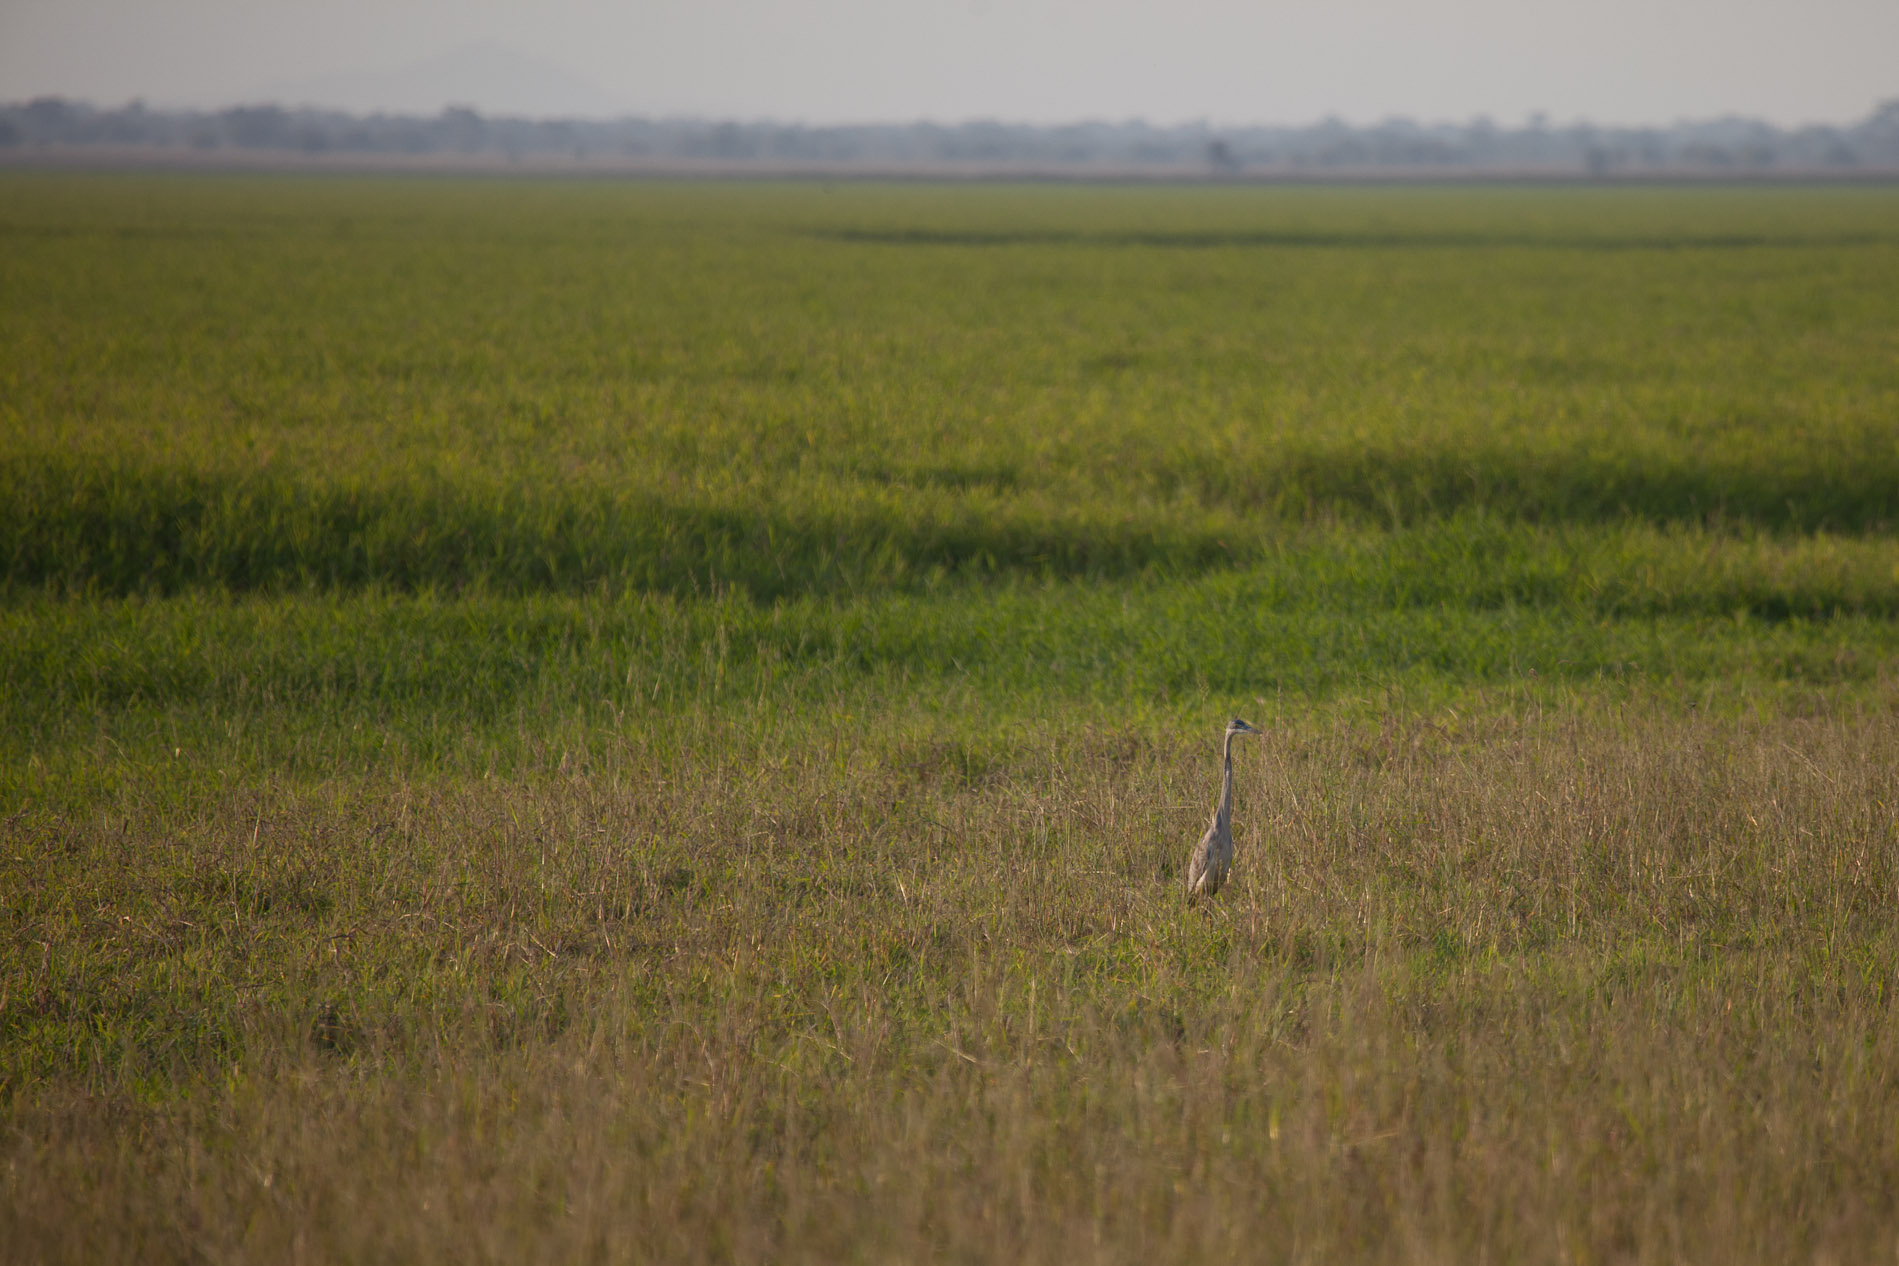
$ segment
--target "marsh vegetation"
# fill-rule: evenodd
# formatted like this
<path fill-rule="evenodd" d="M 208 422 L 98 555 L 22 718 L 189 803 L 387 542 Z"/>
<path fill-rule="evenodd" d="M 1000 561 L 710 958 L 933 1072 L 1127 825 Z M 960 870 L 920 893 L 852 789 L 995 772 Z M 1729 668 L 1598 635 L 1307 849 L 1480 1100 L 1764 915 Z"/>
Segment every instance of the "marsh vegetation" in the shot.
<path fill-rule="evenodd" d="M 1898 554 L 1899 196 L 1886 189 L 1125 189 L 6 176 L 0 214 L 0 1239 L 19 1260 L 1471 1260 L 1868 1260 L 1898 1245 Z M 1219 726 L 1237 711 L 1269 732 L 1237 755 L 1236 868 L 1210 913 L 1184 909 L 1180 870 L 1217 791 Z"/>

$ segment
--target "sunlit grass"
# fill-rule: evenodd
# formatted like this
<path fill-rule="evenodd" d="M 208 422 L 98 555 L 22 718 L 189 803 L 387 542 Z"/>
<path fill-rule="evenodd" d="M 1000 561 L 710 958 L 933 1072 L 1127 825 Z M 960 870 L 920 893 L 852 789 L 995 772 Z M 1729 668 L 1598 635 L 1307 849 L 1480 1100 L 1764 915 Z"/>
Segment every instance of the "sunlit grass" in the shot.
<path fill-rule="evenodd" d="M 1294 525 L 1348 522 L 1389 528 L 1472 511 L 1541 522 L 1739 524 L 1776 530 L 1883 531 L 1898 480 L 1899 338 L 1891 298 L 1899 272 L 1890 193 L 1878 190 L 1387 193 L 917 190 L 817 191 L 269 181 L 12 181 L 5 186 L 0 428 L 0 563 L 10 584 L 142 589 L 481 584 L 518 590 L 620 583 L 679 591 L 736 585 L 761 596 L 917 583 L 943 573 L 1093 575 L 1210 570 L 1255 558 Z M 1058 226 L 1068 237 L 1010 239 L 997 224 Z"/>
<path fill-rule="evenodd" d="M 1884 188 L 1266 190 L 713 185 L 12 175 L 0 183 L 0 1244 L 24 1260 L 891 1261 L 1884 1260 L 1899 1242 L 1897 819 L 1899 196 Z M 1237 872 L 1210 912 L 1185 910 L 1178 872 L 1216 792 L 1218 726 L 1235 711 L 1270 731 L 1238 768 Z"/>

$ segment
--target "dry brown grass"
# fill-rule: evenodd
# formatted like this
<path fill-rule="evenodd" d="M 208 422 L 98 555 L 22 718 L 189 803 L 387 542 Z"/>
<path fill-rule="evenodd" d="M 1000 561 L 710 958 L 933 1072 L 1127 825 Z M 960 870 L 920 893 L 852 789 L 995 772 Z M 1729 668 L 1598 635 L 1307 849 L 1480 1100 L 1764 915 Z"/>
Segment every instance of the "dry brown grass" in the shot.
<path fill-rule="evenodd" d="M 6 826 L 5 1126 L 0 1158 L 0 1255 L 18 1261 L 735 1261 L 876 1260 L 1869 1261 L 1899 1249 L 1899 1024 L 1895 1020 L 1899 721 L 1883 707 L 1750 719 L 1604 709 L 1282 726 L 1240 768 L 1237 873 L 1208 916 L 1183 908 L 1177 872 L 1213 793 L 1212 735 L 1042 734 L 987 753 L 928 734 L 777 744 L 729 733 L 668 758 L 662 745 L 602 745 L 531 783 L 368 783 L 246 791 L 214 805 L 150 802 L 89 822 L 28 815 Z"/>

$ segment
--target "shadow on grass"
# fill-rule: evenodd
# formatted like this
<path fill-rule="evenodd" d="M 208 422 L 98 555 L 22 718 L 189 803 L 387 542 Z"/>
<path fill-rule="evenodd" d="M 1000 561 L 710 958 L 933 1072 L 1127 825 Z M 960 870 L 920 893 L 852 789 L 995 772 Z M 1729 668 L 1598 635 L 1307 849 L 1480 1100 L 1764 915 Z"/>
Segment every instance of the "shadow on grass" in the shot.
<path fill-rule="evenodd" d="M 1247 248 L 1286 249 L 1531 249 L 1593 251 L 1648 251 L 1772 249 L 1828 249 L 1886 243 L 1896 239 L 1874 234 L 1690 234 L 1634 235 L 1517 234 L 1486 232 L 1420 232 L 1402 233 L 1300 230 L 1246 231 L 1147 231 L 1095 233 L 1068 230 L 872 229 L 822 229 L 811 234 L 818 239 L 866 245 L 980 247 L 1047 246 L 1051 245 L 1122 248 L 1199 249 Z"/>
<path fill-rule="evenodd" d="M 921 586 L 948 577 L 1114 578 L 1150 573 L 1188 576 L 1248 563 L 1301 523 L 1415 527 L 1466 516 L 1543 525 L 1643 523 L 1783 532 L 1878 532 L 1890 526 L 1899 455 L 1870 443 L 1804 450 L 1778 445 L 1696 461 L 1683 456 L 1642 464 L 1586 451 L 1413 451 L 1343 446 L 1284 450 L 1267 466 L 1185 454 L 1147 475 L 1156 497 L 1130 504 L 1127 493 L 1064 500 L 1055 490 L 987 486 L 970 493 L 873 481 L 826 501 L 797 493 L 711 492 L 689 500 L 606 483 L 481 483 L 398 474 L 378 480 L 117 466 L 54 455 L 0 461 L 0 580 L 13 589 L 57 588 L 106 594 L 171 593 L 204 586 L 225 590 L 487 587 L 509 592 L 576 591 L 603 584 L 680 595 L 738 589 L 755 598 Z"/>

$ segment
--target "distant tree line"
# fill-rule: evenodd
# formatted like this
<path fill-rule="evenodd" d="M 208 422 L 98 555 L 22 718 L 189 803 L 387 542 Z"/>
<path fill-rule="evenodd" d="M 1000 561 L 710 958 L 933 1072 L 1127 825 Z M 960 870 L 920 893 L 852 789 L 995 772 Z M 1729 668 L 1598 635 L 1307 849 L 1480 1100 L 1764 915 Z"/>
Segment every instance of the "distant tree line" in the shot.
<path fill-rule="evenodd" d="M 950 165 L 1037 168 L 1158 169 L 1226 174 L 1375 169 L 1559 172 L 1593 174 L 1899 171 L 1899 99 L 1883 102 L 1858 124 L 1787 129 L 1737 116 L 1657 127 L 1554 126 L 1538 115 L 1521 127 L 1504 127 L 1482 118 L 1466 123 L 1422 124 L 1403 119 L 1356 127 L 1337 119 L 1289 127 L 1154 126 L 1138 121 L 1042 126 L 992 122 L 811 126 L 682 118 L 544 119 L 483 115 L 469 108 L 449 108 L 432 117 L 253 105 L 210 111 L 153 110 L 137 102 L 113 109 L 51 97 L 0 106 L 0 153 L 81 148 L 309 155 L 672 162 L 880 168 Z"/>

